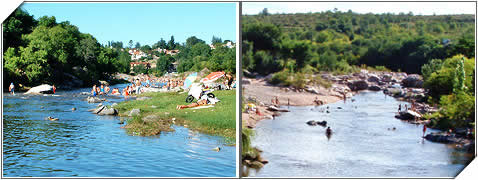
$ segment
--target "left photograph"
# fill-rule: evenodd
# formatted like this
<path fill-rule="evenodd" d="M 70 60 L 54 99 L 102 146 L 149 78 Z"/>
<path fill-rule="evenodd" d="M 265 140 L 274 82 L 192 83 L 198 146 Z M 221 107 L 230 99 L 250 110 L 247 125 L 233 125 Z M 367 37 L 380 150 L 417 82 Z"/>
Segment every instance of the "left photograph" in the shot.
<path fill-rule="evenodd" d="M 237 177 L 236 110 L 236 57 L 238 3 L 24 3 L 2 22 L 3 60 L 2 130 L 3 142 L 3 177 Z"/>

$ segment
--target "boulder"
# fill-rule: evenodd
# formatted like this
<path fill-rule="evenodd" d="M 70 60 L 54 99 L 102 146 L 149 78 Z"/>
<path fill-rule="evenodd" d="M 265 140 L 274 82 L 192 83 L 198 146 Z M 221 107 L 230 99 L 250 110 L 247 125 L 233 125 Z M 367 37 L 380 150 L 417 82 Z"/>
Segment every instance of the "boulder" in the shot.
<path fill-rule="evenodd" d="M 383 75 L 382 76 L 382 81 L 385 82 L 391 82 L 392 80 L 392 78 L 393 76 L 389 74 L 385 74 Z"/>
<path fill-rule="evenodd" d="M 353 91 L 355 91 L 364 90 L 368 88 L 369 84 L 364 80 L 357 80 L 349 82 L 347 84 L 349 88 Z"/>
<path fill-rule="evenodd" d="M 380 87 L 376 85 L 373 85 L 368 88 L 368 89 L 372 91 L 379 91 L 382 89 Z"/>
<path fill-rule="evenodd" d="M 444 133 L 430 133 L 425 136 L 425 140 L 426 139 L 433 142 L 446 143 L 452 143 L 456 142 L 456 141 L 453 135 L 448 134 Z"/>
<path fill-rule="evenodd" d="M 99 80 L 99 83 L 105 85 L 109 86 L 109 83 L 107 81 Z"/>
<path fill-rule="evenodd" d="M 251 80 L 247 79 L 242 79 L 242 84 L 250 84 L 251 82 Z"/>
<path fill-rule="evenodd" d="M 403 78 L 402 83 L 401 81 L 402 86 L 407 87 L 414 87 L 419 88 L 423 87 L 423 81 L 421 76 L 416 74 L 410 74 L 412 75 L 408 75 L 404 80 Z"/>
<path fill-rule="evenodd" d="M 104 99 L 100 99 L 96 97 L 92 97 L 90 96 L 86 99 L 88 103 L 99 103 L 103 101 L 104 101 Z"/>
<path fill-rule="evenodd" d="M 377 75 L 373 74 L 370 74 L 367 80 L 369 82 L 374 82 L 378 83 L 380 80 L 380 79 Z"/>
<path fill-rule="evenodd" d="M 318 93 L 320 92 L 313 87 L 305 87 L 307 88 L 306 91 L 310 93 L 316 94 L 320 94 Z"/>
<path fill-rule="evenodd" d="M 105 110 L 106 106 L 101 106 L 92 111 L 92 113 L 97 114 L 101 112 L 101 110 L 102 112 L 104 108 Z"/>
<path fill-rule="evenodd" d="M 129 112 L 128 116 L 131 116 L 129 117 L 134 116 L 138 116 L 140 113 L 140 109 L 133 109 Z"/>
<path fill-rule="evenodd" d="M 394 116 L 399 119 L 406 120 L 411 120 L 417 118 L 421 118 L 422 116 L 417 112 L 411 110 L 407 110 L 405 111 L 401 111 L 398 115 Z"/>
<path fill-rule="evenodd" d="M 145 123 L 149 123 L 157 121 L 161 118 L 160 117 L 156 115 L 149 115 L 147 116 L 142 118 L 142 119 Z"/>
<path fill-rule="evenodd" d="M 26 94 L 53 94 L 53 86 L 47 84 L 43 84 L 32 88 L 25 93 Z"/>
<path fill-rule="evenodd" d="M 285 112 L 289 112 L 289 110 L 285 109 L 281 109 L 274 106 L 270 106 L 266 109 L 269 111 Z"/>
<path fill-rule="evenodd" d="M 102 115 L 116 115 L 118 114 L 118 110 L 117 110 L 113 108 L 105 108 L 97 114 Z"/>
<path fill-rule="evenodd" d="M 315 121 L 311 120 L 312 121 L 307 121 L 306 124 L 308 124 L 310 126 L 316 126 L 317 124 Z"/>

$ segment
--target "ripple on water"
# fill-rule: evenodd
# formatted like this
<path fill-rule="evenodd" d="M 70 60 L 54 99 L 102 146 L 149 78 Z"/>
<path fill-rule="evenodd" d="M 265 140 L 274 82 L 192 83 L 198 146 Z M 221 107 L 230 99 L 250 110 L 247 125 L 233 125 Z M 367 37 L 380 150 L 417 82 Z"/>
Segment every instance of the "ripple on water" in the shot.
<path fill-rule="evenodd" d="M 88 104 L 84 99 L 88 96 L 72 96 L 90 89 L 82 89 L 69 92 L 59 92 L 59 96 L 4 96 L 4 121 L 3 172 L 5 177 L 31 176 L 36 177 L 68 177 L 72 176 L 89 177 L 229 177 L 235 177 L 235 170 L 236 156 L 235 147 L 223 146 L 224 139 L 220 137 L 210 136 L 195 132 L 183 127 L 174 127 L 176 132 L 163 133 L 159 136 L 149 137 L 128 136 L 118 123 L 119 118 L 111 116 L 97 116 L 86 111 L 89 109 L 94 108 L 97 104 Z M 122 101 L 124 98 L 108 97 L 106 104 Z M 45 120 L 47 116 L 59 117 L 61 121 L 55 122 Z M 222 149 L 219 153 L 211 150 L 219 145 Z M 72 106 L 78 109 L 75 111 L 71 111 Z"/>
<path fill-rule="evenodd" d="M 251 143 L 263 151 L 262 156 L 270 162 L 258 171 L 249 171 L 249 176 L 284 177 L 390 177 L 454 177 L 456 173 L 461 171 L 467 162 L 456 157 L 457 151 L 442 144 L 425 141 L 421 138 L 422 134 L 422 127 L 403 122 L 394 118 L 395 113 L 399 104 L 407 104 L 386 96 L 381 92 L 364 92 L 355 96 L 356 101 L 339 102 L 322 106 L 312 107 L 289 107 L 291 112 L 283 114 L 273 120 L 260 121 L 256 127 L 256 135 Z M 305 122 L 309 120 L 326 120 L 333 131 L 332 137 L 328 140 L 325 135 L 325 128 L 318 126 L 308 126 Z M 461 159 L 471 159 L 461 155 Z M 330 113 L 325 112 L 328 105 Z M 393 127 L 397 130 L 387 130 Z M 436 130 L 429 129 L 429 133 Z"/>

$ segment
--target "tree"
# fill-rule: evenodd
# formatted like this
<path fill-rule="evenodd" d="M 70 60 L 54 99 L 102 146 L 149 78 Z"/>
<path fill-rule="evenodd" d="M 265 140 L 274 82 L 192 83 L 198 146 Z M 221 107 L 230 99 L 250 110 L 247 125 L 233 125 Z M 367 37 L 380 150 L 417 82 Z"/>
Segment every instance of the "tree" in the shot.
<path fill-rule="evenodd" d="M 174 40 L 174 36 L 171 36 L 171 37 L 167 45 L 168 48 L 166 48 L 171 50 L 177 48 L 175 47 L 176 45 Z"/>
<path fill-rule="evenodd" d="M 223 43 L 222 39 L 218 37 L 213 36 L 211 41 L 213 45 L 214 44 L 219 44 Z"/>
<path fill-rule="evenodd" d="M 172 56 L 168 55 L 162 55 L 157 61 L 157 70 L 159 74 L 160 75 L 162 76 L 163 75 L 171 68 L 172 64 L 175 60 Z"/>
<path fill-rule="evenodd" d="M 135 45 L 136 50 L 137 49 L 140 49 L 141 47 L 141 45 L 138 41 Z"/>
<path fill-rule="evenodd" d="M 203 44 L 206 42 L 202 40 L 197 38 L 196 36 L 192 36 L 186 39 L 186 47 L 192 47 L 196 44 L 199 43 Z"/>
<path fill-rule="evenodd" d="M 31 33 L 32 32 L 34 27 L 36 26 L 37 22 L 34 18 L 21 8 L 17 8 L 3 23 L 3 36 L 4 40 L 3 49 L 4 53 L 9 47 L 16 48 L 17 48 L 21 45 L 25 46 L 25 42 L 21 39 L 22 35 Z"/>
<path fill-rule="evenodd" d="M 258 14 L 261 16 L 266 16 L 270 15 L 267 8 L 265 8 Z"/>
<path fill-rule="evenodd" d="M 129 44 L 128 44 L 130 49 L 133 48 L 133 40 L 129 40 Z"/>

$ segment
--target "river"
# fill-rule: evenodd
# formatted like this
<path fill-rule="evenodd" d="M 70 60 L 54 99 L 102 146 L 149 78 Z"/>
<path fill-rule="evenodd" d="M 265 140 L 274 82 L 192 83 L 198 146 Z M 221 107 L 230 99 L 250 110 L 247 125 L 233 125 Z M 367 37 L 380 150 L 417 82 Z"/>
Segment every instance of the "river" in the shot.
<path fill-rule="evenodd" d="M 432 142 L 422 139 L 423 125 L 415 125 L 393 118 L 400 104 L 406 104 L 389 96 L 385 96 L 382 92 L 361 92 L 351 99 L 316 107 L 311 106 L 303 107 L 289 107 L 291 112 L 285 113 L 273 120 L 264 120 L 258 123 L 255 129 L 256 134 L 252 141 L 252 145 L 263 150 L 262 156 L 270 162 L 260 169 L 245 168 L 245 174 L 249 176 L 268 177 L 454 177 L 471 161 L 472 155 L 456 150 L 448 145 Z M 325 134 L 326 127 L 318 126 L 309 126 L 305 123 L 310 120 L 326 120 L 333 131 L 332 135 L 329 140 Z M 433 132 L 437 130 L 428 129 L 427 133 Z M 328 105 L 330 113 L 326 113 Z"/>
<path fill-rule="evenodd" d="M 175 131 L 151 137 L 130 136 L 121 128 L 120 117 L 112 116 L 98 116 L 86 110 L 94 108 L 98 104 L 90 104 L 85 101 L 86 95 L 78 95 L 82 92 L 87 92 L 90 88 L 83 88 L 70 91 L 58 91 L 55 96 L 41 96 L 23 95 L 18 93 L 14 97 L 4 92 L 3 101 L 3 177 L 23 177 L 27 176 L 40 177 L 197 177 L 236 177 L 236 148 L 232 146 L 227 146 L 224 138 L 202 134 L 183 127 L 174 126 Z M 107 104 L 123 101 L 124 99 L 120 97 L 109 96 Z M 60 121 L 49 121 L 44 119 L 49 116 L 58 117 Z M 117 87 L 121 89 L 127 85 L 121 84 L 110 87 Z M 211 150 L 216 147 L 221 147 L 221 151 L 218 152 Z M 73 106 L 78 110 L 72 111 Z"/>

